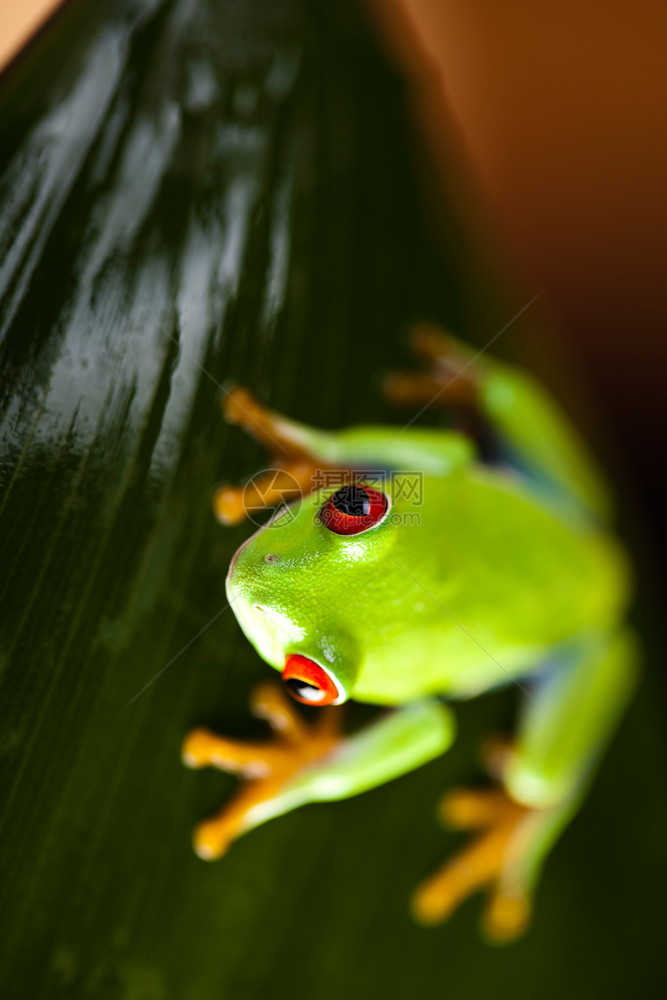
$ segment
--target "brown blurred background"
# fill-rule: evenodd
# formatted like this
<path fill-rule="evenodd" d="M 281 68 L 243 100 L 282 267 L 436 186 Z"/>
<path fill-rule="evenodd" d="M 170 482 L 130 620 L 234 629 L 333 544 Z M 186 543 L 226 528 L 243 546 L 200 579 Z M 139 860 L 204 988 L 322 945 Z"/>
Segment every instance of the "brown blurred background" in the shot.
<path fill-rule="evenodd" d="M 567 5 L 550 0 L 537 3 L 520 0 L 363 0 L 378 28 L 385 48 L 409 79 L 414 116 L 435 165 L 433 187 L 450 180 L 452 117 L 464 157 L 457 167 L 470 189 L 471 201 L 508 264 L 507 273 L 519 276 L 527 301 L 536 289 L 545 291 L 538 305 L 553 319 L 557 342 L 582 373 L 583 385 L 602 415 L 606 438 L 605 459 L 615 466 L 625 514 L 625 528 L 633 537 L 643 591 L 651 593 L 656 622 L 662 619 L 662 574 L 667 538 L 664 522 L 664 441 L 667 436 L 665 367 L 667 359 L 667 36 L 667 6 L 659 0 L 587 0 Z"/>
<path fill-rule="evenodd" d="M 530 297 L 538 289 L 545 290 L 540 305 L 552 315 L 561 338 L 580 364 L 586 380 L 600 399 L 610 431 L 625 454 L 629 473 L 651 504 L 662 481 L 661 444 L 667 425 L 663 400 L 667 315 L 664 274 L 667 263 L 667 6 L 660 0 L 641 0 L 631 5 L 618 0 L 586 0 L 566 6 L 553 0 L 385 0 L 359 0 L 366 5 L 384 49 L 410 81 L 414 115 L 436 167 L 433 175 L 448 184 L 451 179 L 451 121 L 458 131 L 473 204 L 480 203 L 500 249 Z M 6 63 L 45 16 L 57 6 L 57 0 L 4 0 L 0 8 L 0 64 Z"/>
<path fill-rule="evenodd" d="M 59 6 L 61 0 L 2 0 L 0 7 L 0 69 L 6 65 L 18 52 L 50 14 Z"/>
<path fill-rule="evenodd" d="M 637 434 L 651 435 L 664 423 L 663 390 L 666 354 L 667 298 L 664 291 L 667 250 L 667 5 L 656 0 L 642 0 L 632 5 L 615 0 L 586 0 L 569 6 L 550 0 L 537 4 L 522 0 L 366 0 L 390 50 L 412 78 L 415 105 L 436 157 L 444 108 L 453 114 L 503 246 L 528 287 L 545 289 L 545 302 L 592 377 L 619 415 L 625 411 Z"/>

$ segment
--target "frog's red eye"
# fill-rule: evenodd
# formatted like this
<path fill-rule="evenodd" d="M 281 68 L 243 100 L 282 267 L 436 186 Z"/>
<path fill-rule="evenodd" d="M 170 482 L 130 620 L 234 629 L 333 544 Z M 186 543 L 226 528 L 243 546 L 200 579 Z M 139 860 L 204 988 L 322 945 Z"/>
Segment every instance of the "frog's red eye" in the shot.
<path fill-rule="evenodd" d="M 340 698 L 341 694 L 337 686 L 326 670 L 314 661 L 299 654 L 292 654 L 287 657 L 282 677 L 292 697 L 305 704 L 321 706 L 333 704 Z"/>
<path fill-rule="evenodd" d="M 321 522 L 334 533 L 345 535 L 353 535 L 364 531 L 378 523 L 387 511 L 388 505 L 387 497 L 382 493 L 366 485 L 355 484 L 343 486 L 334 493 L 324 505 L 320 513 Z"/>

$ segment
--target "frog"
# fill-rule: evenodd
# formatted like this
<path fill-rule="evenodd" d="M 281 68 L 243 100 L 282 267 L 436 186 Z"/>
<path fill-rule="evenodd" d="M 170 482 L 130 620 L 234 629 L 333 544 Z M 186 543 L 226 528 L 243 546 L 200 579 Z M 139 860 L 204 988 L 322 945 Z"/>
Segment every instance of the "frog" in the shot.
<path fill-rule="evenodd" d="M 485 893 L 481 932 L 498 944 L 517 939 L 531 924 L 536 886 L 549 853 L 582 804 L 606 749 L 636 688 L 640 655 L 639 642 L 626 620 L 633 591 L 629 557 L 614 534 L 612 492 L 573 420 L 529 371 L 478 351 L 430 324 L 414 329 L 411 343 L 423 369 L 387 375 L 383 388 L 390 403 L 418 411 L 403 425 L 350 426 L 336 431 L 316 429 L 263 407 L 248 390 L 235 386 L 225 392 L 224 415 L 268 447 L 272 468 L 242 487 L 224 485 L 215 493 L 214 508 L 221 524 L 238 524 L 249 509 L 278 505 L 276 513 L 241 545 L 232 558 L 226 582 L 227 601 L 247 639 L 283 683 L 263 682 L 251 693 L 251 710 L 269 724 L 273 738 L 257 742 L 229 739 L 202 727 L 190 731 L 181 752 L 188 768 L 215 767 L 240 776 L 240 790 L 218 814 L 200 823 L 193 834 L 196 853 L 206 861 L 222 857 L 236 838 L 270 820 L 309 803 L 340 800 L 380 786 L 444 755 L 456 741 L 456 703 L 511 685 L 518 691 L 519 709 L 514 735 L 488 738 L 481 751 L 489 783 L 445 792 L 437 808 L 444 823 L 467 838 L 463 847 L 417 887 L 411 901 L 413 916 L 424 925 L 446 920 L 471 894 Z M 344 732 L 341 706 L 349 700 L 378 706 L 377 716 L 354 732 Z M 435 405 L 454 415 L 447 426 L 424 426 L 415 419 Z M 295 701 L 315 709 L 307 721 Z"/>

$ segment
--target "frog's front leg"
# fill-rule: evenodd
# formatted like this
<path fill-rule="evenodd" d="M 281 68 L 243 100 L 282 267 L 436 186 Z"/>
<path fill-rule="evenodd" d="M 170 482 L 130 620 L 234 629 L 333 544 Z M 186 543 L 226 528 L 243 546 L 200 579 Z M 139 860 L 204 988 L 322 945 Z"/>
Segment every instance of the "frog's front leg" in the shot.
<path fill-rule="evenodd" d="M 241 427 L 267 448 L 270 470 L 253 477 L 245 487 L 221 486 L 214 495 L 214 509 L 219 522 L 229 525 L 242 521 L 250 509 L 264 509 L 308 495 L 323 487 L 344 484 L 359 474 L 376 470 L 415 470 L 435 476 L 445 476 L 472 460 L 474 452 L 473 444 L 462 434 L 438 429 L 377 426 L 356 426 L 337 431 L 324 431 L 292 420 L 263 406 L 243 387 L 227 389 L 223 409 L 226 420 Z"/>
<path fill-rule="evenodd" d="M 275 740 L 259 743 L 229 740 L 202 729 L 192 730 L 183 744 L 183 762 L 193 768 L 211 766 L 240 775 L 246 781 L 235 798 L 216 816 L 197 826 L 194 836 L 195 851 L 204 859 L 212 860 L 221 856 L 235 838 L 268 820 L 310 802 L 334 800 L 353 796 L 408 772 L 442 754 L 454 739 L 453 716 L 442 704 L 426 700 L 384 713 L 370 725 L 348 736 L 341 734 L 342 709 L 336 707 L 320 708 L 315 725 L 307 726 L 279 688 L 269 682 L 259 686 L 252 695 L 251 703 L 254 713 L 268 721 L 275 734 Z"/>
<path fill-rule="evenodd" d="M 264 473 L 254 477 L 244 488 L 225 484 L 216 490 L 213 503 L 216 516 L 221 523 L 227 525 L 239 523 L 245 518 L 248 509 L 264 509 L 311 493 L 320 461 L 316 454 L 317 442 L 309 439 L 306 428 L 261 405 L 248 390 L 240 386 L 227 388 L 223 402 L 223 414 L 227 422 L 241 427 L 267 449 L 271 468 Z"/>
<path fill-rule="evenodd" d="M 634 688 L 637 652 L 633 636 L 626 632 L 611 640 L 601 637 L 584 639 L 572 648 L 564 661 L 543 674 L 525 705 L 517 737 L 512 745 L 494 745 L 487 755 L 489 770 L 499 779 L 496 788 L 450 792 L 441 803 L 441 818 L 454 829 L 478 831 L 474 841 L 419 887 L 413 903 L 417 917 L 428 923 L 444 919 L 468 896 L 478 889 L 489 889 L 489 901 L 483 921 L 488 936 L 498 941 L 511 940 L 523 931 L 529 921 L 532 893 L 544 861 L 556 839 L 578 809 L 602 749 L 613 732 Z"/>
<path fill-rule="evenodd" d="M 246 780 L 244 786 L 232 802 L 216 816 L 200 824 L 195 831 L 193 840 L 196 852 L 204 859 L 212 860 L 220 857 L 236 837 L 261 822 L 259 817 L 269 804 L 275 801 L 295 774 L 313 762 L 324 758 L 340 741 L 340 713 L 330 708 L 323 708 L 315 725 L 307 727 L 297 712 L 273 683 L 263 683 L 251 693 L 251 707 L 254 714 L 266 720 L 276 736 L 274 740 L 254 743 L 227 739 L 204 729 L 193 729 L 184 740 L 182 758 L 185 765 L 194 769 L 210 766 L 239 775 Z"/>

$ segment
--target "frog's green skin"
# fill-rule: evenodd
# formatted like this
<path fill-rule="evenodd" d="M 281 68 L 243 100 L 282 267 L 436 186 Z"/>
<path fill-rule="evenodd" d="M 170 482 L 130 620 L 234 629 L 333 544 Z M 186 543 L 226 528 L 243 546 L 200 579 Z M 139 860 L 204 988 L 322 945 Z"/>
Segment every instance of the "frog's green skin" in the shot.
<path fill-rule="evenodd" d="M 248 823 L 249 827 L 304 802 L 352 795 L 423 763 L 445 750 L 455 736 L 451 710 L 432 696 L 456 699 L 517 682 L 525 705 L 502 783 L 511 797 L 526 806 L 545 809 L 545 821 L 524 859 L 523 883 L 533 878 L 547 849 L 578 803 L 588 776 L 632 691 L 636 655 L 632 638 L 622 624 L 628 596 L 628 570 L 624 556 L 606 528 L 609 506 L 606 490 L 576 434 L 554 404 L 528 376 L 491 361 L 480 375 L 479 406 L 515 463 L 506 467 L 482 466 L 472 441 L 452 431 L 374 427 L 327 433 L 284 421 L 289 434 L 327 465 L 393 469 L 399 474 L 385 482 L 392 505 L 383 521 L 363 533 L 345 537 L 331 532 L 315 515 L 336 486 L 312 496 L 253 535 L 234 556 L 227 582 L 228 599 L 246 635 L 269 665 L 281 671 L 289 654 L 301 653 L 328 669 L 346 698 L 399 707 L 366 732 L 348 740 L 343 754 L 295 780 Z M 422 504 L 413 507 L 399 473 L 423 471 Z"/>

